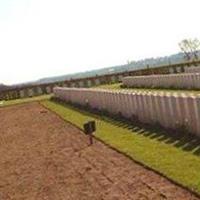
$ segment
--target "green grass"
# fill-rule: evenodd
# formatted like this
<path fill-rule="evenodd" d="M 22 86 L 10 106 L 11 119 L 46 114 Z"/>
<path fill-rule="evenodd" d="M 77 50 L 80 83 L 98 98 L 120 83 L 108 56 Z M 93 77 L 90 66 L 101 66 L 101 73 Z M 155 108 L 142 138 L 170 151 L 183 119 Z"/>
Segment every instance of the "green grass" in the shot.
<path fill-rule="evenodd" d="M 146 92 L 164 92 L 177 93 L 181 93 L 195 95 L 200 95 L 200 90 L 192 90 L 176 89 L 160 89 L 144 88 L 121 88 L 122 83 L 116 83 L 114 84 L 107 84 L 103 85 L 95 86 L 95 88 L 107 89 L 116 90 L 127 90 L 135 92 L 141 91 Z"/>
<path fill-rule="evenodd" d="M 51 99 L 49 98 L 53 95 L 43 95 L 39 96 L 26 98 L 23 98 L 14 100 L 4 101 L 0 101 L 0 107 L 2 107 L 12 105 L 18 104 L 31 102 L 44 100 L 49 99 Z"/>
<path fill-rule="evenodd" d="M 148 166 L 165 175 L 171 179 L 187 187 L 200 193 L 200 142 L 194 138 L 191 141 L 191 137 L 184 136 L 180 137 L 173 137 L 169 134 L 158 129 L 144 128 L 122 122 L 103 116 L 96 115 L 76 108 L 71 106 L 47 100 L 42 102 L 41 102 L 44 106 L 55 112 L 64 119 L 71 122 L 82 129 L 83 123 L 89 120 L 96 120 L 97 124 L 97 130 L 96 137 L 113 147 L 128 155 L 134 159 Z"/>

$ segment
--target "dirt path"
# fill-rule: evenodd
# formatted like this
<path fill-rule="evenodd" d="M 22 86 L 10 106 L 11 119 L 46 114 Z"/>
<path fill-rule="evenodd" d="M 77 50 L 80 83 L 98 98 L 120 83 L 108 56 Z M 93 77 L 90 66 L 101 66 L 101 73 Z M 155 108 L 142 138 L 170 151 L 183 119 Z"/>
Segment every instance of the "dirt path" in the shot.
<path fill-rule="evenodd" d="M 11 199 L 15 200 L 22 199 L 34 200 L 38 199 L 59 200 L 83 200 L 108 199 L 125 200 L 132 199 L 136 200 L 141 199 L 150 199 L 154 200 L 169 199 L 176 199 L 180 200 L 189 199 L 197 199 L 187 191 L 171 183 L 167 180 L 151 171 L 147 170 L 120 154 L 110 149 L 106 146 L 98 141 L 92 146 L 88 147 L 87 143 L 88 141 L 85 135 L 76 128 L 60 119 L 60 118 L 37 103 L 32 103 L 11 107 L 1 108 L 0 113 L 0 199 L 3 200 Z"/>

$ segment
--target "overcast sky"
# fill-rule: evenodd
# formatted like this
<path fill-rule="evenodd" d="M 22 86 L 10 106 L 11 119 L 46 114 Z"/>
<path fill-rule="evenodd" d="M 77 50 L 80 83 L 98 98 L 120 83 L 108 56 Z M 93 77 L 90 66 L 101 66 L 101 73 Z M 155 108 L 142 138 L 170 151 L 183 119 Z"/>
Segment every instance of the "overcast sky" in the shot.
<path fill-rule="evenodd" d="M 10 84 L 33 80 L 44 77 L 59 75 L 117 65 L 126 63 L 127 60 L 136 60 L 148 57 L 154 57 L 172 54 L 179 51 L 178 42 L 183 39 L 195 37 L 200 38 L 200 30 L 199 26 L 200 12 L 200 0 L 169 0 L 165 1 L 159 0 L 0 0 L 0 83 Z"/>

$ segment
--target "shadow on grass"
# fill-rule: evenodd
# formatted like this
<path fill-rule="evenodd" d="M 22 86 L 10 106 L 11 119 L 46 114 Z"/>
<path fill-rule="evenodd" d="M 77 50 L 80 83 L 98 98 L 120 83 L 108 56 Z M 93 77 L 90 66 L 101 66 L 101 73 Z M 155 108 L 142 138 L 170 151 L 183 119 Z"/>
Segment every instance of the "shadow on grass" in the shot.
<path fill-rule="evenodd" d="M 64 102 L 55 100 L 56 99 L 53 99 L 49 100 L 59 105 L 62 105 L 75 111 L 88 116 L 91 117 L 102 120 L 118 127 L 130 130 L 136 134 L 140 134 L 153 140 L 155 140 L 169 144 L 181 149 L 185 151 L 189 151 L 198 156 L 200 155 L 200 138 L 189 133 L 179 131 L 171 130 L 167 130 L 163 128 L 158 125 L 149 125 L 139 122 L 136 120 L 130 120 L 114 115 L 116 116 L 109 115 L 108 113 L 96 111 L 91 109 L 76 105 L 69 104 Z"/>

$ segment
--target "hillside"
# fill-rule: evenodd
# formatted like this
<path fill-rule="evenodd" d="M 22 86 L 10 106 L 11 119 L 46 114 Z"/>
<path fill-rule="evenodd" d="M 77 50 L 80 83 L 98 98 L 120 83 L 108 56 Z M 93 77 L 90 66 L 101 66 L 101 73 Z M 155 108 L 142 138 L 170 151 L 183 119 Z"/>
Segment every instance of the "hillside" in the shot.
<path fill-rule="evenodd" d="M 0 84 L 0 92 L 9 88 L 10 87 L 3 84 Z"/>
<path fill-rule="evenodd" d="M 151 58 L 136 61 L 132 61 L 127 64 L 115 66 L 108 67 L 95 70 L 93 70 L 82 72 L 77 73 L 51 77 L 43 78 L 36 81 L 28 82 L 22 84 L 18 84 L 12 85 L 12 88 L 17 88 L 23 86 L 30 85 L 34 85 L 48 83 L 73 79 L 83 78 L 107 74 L 116 73 L 135 70 L 142 69 L 149 67 L 149 68 L 154 67 L 158 67 L 162 65 L 173 64 L 175 63 L 184 62 L 184 57 L 183 53 L 179 53 L 172 55 L 163 57 Z M 6 88 L 2 84 L 2 88 Z"/>
<path fill-rule="evenodd" d="M 184 57 L 182 53 L 178 53 L 170 56 L 154 58 L 149 58 L 137 61 L 133 61 L 127 64 L 123 65 L 113 66 L 89 71 L 71 74 L 59 76 L 44 78 L 37 81 L 34 83 L 40 83 L 38 84 L 44 83 L 48 83 L 57 81 L 61 81 L 73 79 L 89 77 L 98 75 L 102 75 L 106 74 L 115 73 L 126 71 L 135 70 L 145 68 L 149 65 L 149 67 L 154 67 L 171 63 L 171 64 L 180 62 L 184 61 Z"/>

